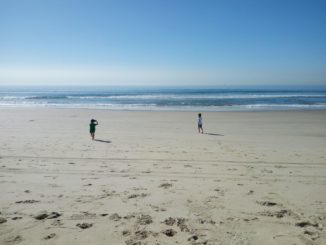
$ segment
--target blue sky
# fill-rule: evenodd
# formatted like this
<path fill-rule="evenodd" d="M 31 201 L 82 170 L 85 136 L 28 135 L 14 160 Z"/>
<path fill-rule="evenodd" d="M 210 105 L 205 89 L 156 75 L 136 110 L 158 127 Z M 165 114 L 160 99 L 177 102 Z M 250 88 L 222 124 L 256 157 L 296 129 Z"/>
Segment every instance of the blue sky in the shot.
<path fill-rule="evenodd" d="M 59 85 L 224 85 L 326 85 L 326 1 L 308 0 L 279 0 L 231 0 L 225 1 L 211 0 L 118 0 L 114 1 L 88 0 L 42 0 L 36 1 L 0 0 L 0 85 Z"/>

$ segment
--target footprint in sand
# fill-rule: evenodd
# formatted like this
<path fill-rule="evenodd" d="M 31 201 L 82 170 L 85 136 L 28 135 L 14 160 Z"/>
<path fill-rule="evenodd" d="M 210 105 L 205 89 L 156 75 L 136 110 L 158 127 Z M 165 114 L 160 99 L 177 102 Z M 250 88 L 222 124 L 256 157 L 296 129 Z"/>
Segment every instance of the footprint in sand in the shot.
<path fill-rule="evenodd" d="M 216 188 L 213 190 L 217 192 L 222 196 L 224 196 L 225 193 L 223 189 L 222 191 L 220 188 Z"/>
<path fill-rule="evenodd" d="M 8 220 L 2 217 L 0 217 L 0 224 L 8 222 L 6 221 Z"/>
<path fill-rule="evenodd" d="M 226 170 L 231 171 L 237 171 L 237 169 L 235 168 L 229 168 Z"/>
<path fill-rule="evenodd" d="M 163 230 L 161 233 L 165 234 L 167 236 L 172 237 L 176 234 L 178 233 L 174 230 L 172 229 L 166 229 L 168 230 Z"/>
<path fill-rule="evenodd" d="M 77 224 L 76 225 L 76 226 L 82 229 L 87 229 L 93 226 L 93 224 L 91 223 L 80 223 L 82 224 L 79 223 Z"/>
<path fill-rule="evenodd" d="M 141 173 L 143 173 L 148 174 L 152 172 L 149 170 L 145 170 L 147 171 L 141 171 Z"/>
<path fill-rule="evenodd" d="M 302 228 L 310 226 L 313 227 L 318 228 L 322 228 L 322 225 L 315 222 L 306 221 L 302 221 L 295 224 L 295 225 L 299 227 L 303 227 Z"/>
<path fill-rule="evenodd" d="M 316 240 L 320 237 L 320 236 L 319 232 L 318 232 L 311 230 L 306 230 L 303 232 L 306 236 L 307 235 L 311 238 L 309 239 Z"/>
<path fill-rule="evenodd" d="M 37 203 L 41 201 L 35 200 L 25 200 L 23 201 L 17 201 L 14 203 L 21 204 L 19 203 L 28 204 Z"/>
<path fill-rule="evenodd" d="M 44 237 L 45 240 L 48 240 L 53 238 L 57 235 L 54 233 L 52 233 Z"/>
<path fill-rule="evenodd" d="M 210 219 L 206 219 L 208 220 L 200 218 L 199 217 L 198 222 L 201 224 L 208 224 L 215 225 L 216 223 L 216 222 Z"/>
<path fill-rule="evenodd" d="M 91 219 L 95 219 L 96 218 L 96 214 L 94 213 L 90 213 L 86 211 L 84 212 L 82 212 L 78 214 L 75 214 L 71 215 L 70 219 L 75 220 Z"/>
<path fill-rule="evenodd" d="M 171 217 L 170 217 L 166 219 L 162 222 L 167 225 L 172 226 L 176 223 L 176 219 L 175 219 Z"/>
<path fill-rule="evenodd" d="M 160 185 L 159 188 L 162 188 L 167 189 L 173 186 L 171 183 L 164 183 Z"/>
<path fill-rule="evenodd" d="M 140 245 L 144 244 L 140 241 L 138 240 L 143 240 L 150 236 L 151 235 L 155 237 L 159 234 L 158 233 L 144 230 L 137 230 L 133 235 L 132 239 L 125 241 L 126 245 Z M 127 230 L 125 234 L 131 234 Z"/>
<path fill-rule="evenodd" d="M 257 203 L 263 206 L 274 206 L 279 205 L 277 203 L 269 201 L 257 201 Z"/>
<path fill-rule="evenodd" d="M 257 220 L 259 219 L 256 217 L 252 217 L 254 218 L 248 218 L 242 219 L 247 222 Z"/>
<path fill-rule="evenodd" d="M 123 232 L 122 230 L 122 235 L 125 236 L 130 236 L 131 234 L 132 233 L 128 230 L 124 230 Z"/>
<path fill-rule="evenodd" d="M 22 219 L 22 217 L 13 217 L 12 220 L 17 220 Z"/>
<path fill-rule="evenodd" d="M 162 222 L 167 225 L 172 226 L 175 224 L 177 225 L 182 232 L 189 232 L 190 230 L 187 225 L 186 222 L 187 220 L 184 218 L 174 218 L 170 217 L 166 219 Z"/>
<path fill-rule="evenodd" d="M 139 187 L 133 187 L 132 190 L 137 191 L 143 190 L 147 190 L 147 188 Z"/>
<path fill-rule="evenodd" d="M 262 172 L 260 173 L 273 173 L 273 171 L 272 170 L 264 169 L 260 171 Z"/>
<path fill-rule="evenodd" d="M 19 243 L 23 241 L 22 237 L 20 235 L 16 235 L 18 236 L 11 237 L 5 241 L 5 244 L 12 244 Z"/>
<path fill-rule="evenodd" d="M 247 194 L 250 195 L 251 195 L 255 192 L 253 190 L 249 190 Z"/>
<path fill-rule="evenodd" d="M 59 227 L 63 225 L 63 224 L 60 219 L 56 219 L 58 220 L 54 220 L 51 224 L 52 226 Z"/>
<path fill-rule="evenodd" d="M 271 217 L 282 218 L 286 216 L 290 216 L 291 215 L 291 211 L 289 210 L 287 210 L 283 209 L 285 210 L 275 211 L 276 212 L 267 211 L 259 213 L 260 215 L 265 216 Z"/>
<path fill-rule="evenodd" d="M 192 236 L 188 238 L 188 241 L 195 242 L 200 238 L 196 235 L 192 235 Z"/>
<path fill-rule="evenodd" d="M 143 198 L 149 195 L 150 194 L 142 193 L 140 194 L 132 194 L 127 197 L 129 199 L 131 199 L 141 197 Z"/>
<path fill-rule="evenodd" d="M 153 205 L 148 205 L 156 212 L 164 212 L 167 210 L 165 208 L 161 208 L 157 206 Z"/>
<path fill-rule="evenodd" d="M 152 218 L 150 215 L 141 214 L 137 219 L 137 223 L 141 225 L 147 225 L 153 223 Z"/>
<path fill-rule="evenodd" d="M 109 219 L 114 221 L 118 221 L 122 218 L 121 217 L 119 214 L 115 213 L 111 215 L 110 214 Z"/>
<path fill-rule="evenodd" d="M 49 219 L 54 219 L 61 216 L 62 215 L 57 212 L 52 212 L 49 214 L 46 212 L 42 212 L 44 213 L 41 213 L 35 216 L 34 218 L 38 220 Z"/>

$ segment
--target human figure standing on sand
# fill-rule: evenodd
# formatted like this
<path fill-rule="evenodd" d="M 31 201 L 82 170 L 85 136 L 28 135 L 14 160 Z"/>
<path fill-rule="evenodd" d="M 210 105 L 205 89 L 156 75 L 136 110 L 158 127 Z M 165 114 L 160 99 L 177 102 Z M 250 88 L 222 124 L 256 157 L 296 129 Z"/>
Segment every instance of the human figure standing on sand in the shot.
<path fill-rule="evenodd" d="M 95 134 L 96 126 L 98 125 L 98 121 L 94 119 L 91 119 L 91 121 L 89 125 L 90 127 L 90 133 L 93 141 L 95 138 Z"/>
<path fill-rule="evenodd" d="M 203 125 L 201 113 L 199 113 L 198 116 L 198 133 L 202 133 L 203 135 Z"/>

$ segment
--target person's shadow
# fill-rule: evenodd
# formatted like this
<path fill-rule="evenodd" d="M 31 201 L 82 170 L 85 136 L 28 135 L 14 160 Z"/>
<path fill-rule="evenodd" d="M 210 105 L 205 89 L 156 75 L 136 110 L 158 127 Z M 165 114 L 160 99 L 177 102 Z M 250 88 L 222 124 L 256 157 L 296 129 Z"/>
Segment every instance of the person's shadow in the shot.
<path fill-rule="evenodd" d="M 93 140 L 95 141 L 105 143 L 111 143 L 111 141 L 104 140 L 98 139 Z"/>
<path fill-rule="evenodd" d="M 225 136 L 221 134 L 210 133 L 205 133 L 203 134 L 214 136 Z"/>

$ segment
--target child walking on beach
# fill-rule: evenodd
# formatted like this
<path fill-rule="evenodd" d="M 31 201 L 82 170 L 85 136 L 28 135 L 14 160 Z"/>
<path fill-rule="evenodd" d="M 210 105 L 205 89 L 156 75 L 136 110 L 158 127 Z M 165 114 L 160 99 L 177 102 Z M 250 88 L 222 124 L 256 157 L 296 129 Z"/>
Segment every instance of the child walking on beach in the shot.
<path fill-rule="evenodd" d="M 94 119 L 91 119 L 91 121 L 89 125 L 90 127 L 90 132 L 92 139 L 93 141 L 95 137 L 95 133 L 96 127 L 98 125 L 98 121 Z"/>
<path fill-rule="evenodd" d="M 201 113 L 199 113 L 198 116 L 198 133 L 202 133 L 203 135 L 203 123 Z"/>

